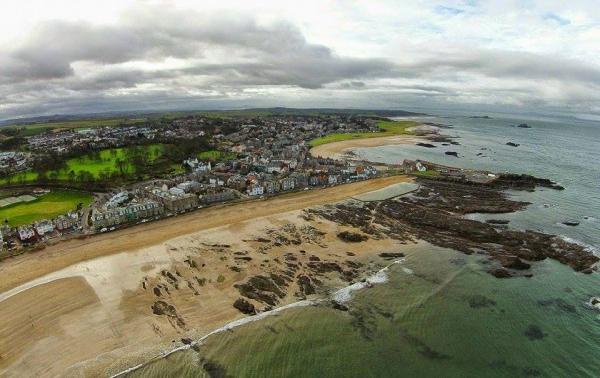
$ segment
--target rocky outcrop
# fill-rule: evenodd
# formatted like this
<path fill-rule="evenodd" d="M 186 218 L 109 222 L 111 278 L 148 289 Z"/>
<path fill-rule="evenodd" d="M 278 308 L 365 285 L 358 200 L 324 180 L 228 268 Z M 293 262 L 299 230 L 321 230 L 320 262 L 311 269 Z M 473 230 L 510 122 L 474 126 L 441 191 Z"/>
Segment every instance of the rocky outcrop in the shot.
<path fill-rule="evenodd" d="M 357 233 L 346 231 L 344 231 L 337 234 L 337 237 L 342 240 L 346 242 L 356 243 L 361 242 L 368 240 L 368 236 Z"/>
<path fill-rule="evenodd" d="M 382 252 L 384 253 L 380 253 L 379 256 L 385 259 L 394 259 L 401 258 L 405 256 L 404 253 L 398 252 Z"/>
<path fill-rule="evenodd" d="M 438 246 L 454 249 L 467 254 L 482 254 L 499 264 L 494 268 L 488 269 L 489 273 L 499 278 L 506 278 L 514 276 L 532 276 L 529 271 L 532 262 L 552 258 L 571 267 L 578 272 L 590 273 L 599 259 L 580 245 L 568 242 L 556 236 L 532 231 L 525 231 L 502 228 L 483 222 L 467 219 L 463 215 L 471 213 L 507 213 L 523 209 L 528 204 L 508 198 L 502 190 L 509 187 L 526 190 L 539 185 L 555 188 L 556 184 L 550 181 L 525 175 L 507 175 L 501 176 L 498 182 L 488 185 L 420 179 L 421 187 L 409 196 L 393 200 L 380 201 L 377 205 L 351 202 L 328 206 L 322 209 L 314 209 L 313 213 L 340 224 L 353 226 L 374 237 L 383 235 L 398 240 L 421 239 Z M 319 270 L 323 270 L 322 266 L 314 266 Z"/>
<path fill-rule="evenodd" d="M 159 300 L 153 303 L 151 307 L 153 314 L 160 316 L 167 316 L 171 323 L 171 324 L 176 325 L 181 328 L 185 328 L 185 323 L 183 319 L 178 313 L 174 306 L 164 301 Z"/>
<path fill-rule="evenodd" d="M 491 183 L 491 186 L 495 188 L 521 190 L 533 190 L 537 187 L 544 187 L 557 190 L 563 190 L 565 188 L 548 179 L 534 177 L 534 176 L 523 174 L 513 174 L 507 173 L 499 175 L 499 177 Z"/>
<path fill-rule="evenodd" d="M 271 278 L 259 275 L 252 277 L 246 282 L 242 284 L 237 284 L 233 286 L 237 288 L 241 295 L 254 300 L 265 303 L 269 305 L 274 306 L 278 303 L 280 299 L 285 297 L 285 292 L 280 289 Z"/>
<path fill-rule="evenodd" d="M 257 313 L 256 312 L 255 306 L 246 300 L 242 298 L 238 298 L 233 304 L 233 307 L 237 309 L 241 312 L 245 314 L 253 315 Z"/>

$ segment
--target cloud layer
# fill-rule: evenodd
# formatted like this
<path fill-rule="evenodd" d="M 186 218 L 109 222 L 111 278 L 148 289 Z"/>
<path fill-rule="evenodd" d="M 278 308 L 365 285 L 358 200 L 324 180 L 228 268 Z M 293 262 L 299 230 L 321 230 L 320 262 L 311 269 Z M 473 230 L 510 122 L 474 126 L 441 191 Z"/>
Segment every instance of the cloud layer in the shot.
<path fill-rule="evenodd" d="M 469 41 L 464 37 L 445 41 L 444 37 L 456 33 L 453 18 L 463 17 L 461 26 L 475 17 L 476 3 L 460 3 L 463 7 L 431 4 L 431 24 L 405 26 L 390 24 L 371 33 L 361 25 L 362 16 L 345 15 L 359 25 L 347 37 L 333 40 L 334 47 L 308 39 L 305 34 L 311 34 L 311 25 L 301 28 L 292 20 L 281 17 L 264 20 L 249 12 L 225 10 L 203 11 L 162 6 L 133 7 L 111 23 L 95 23 L 89 20 L 47 20 L 38 23 L 19 40 L 0 50 L 0 118 L 37 114 L 139 109 L 195 108 L 286 105 L 293 106 L 353 106 L 376 107 L 455 106 L 474 104 L 535 110 L 547 109 L 588 113 L 600 112 L 600 67 L 597 61 L 585 59 L 587 52 L 569 55 L 550 49 L 512 49 L 507 45 Z M 571 27 L 573 23 L 565 16 L 547 12 L 539 16 L 542 23 L 554 23 L 555 28 Z M 593 35 L 598 30 L 592 26 L 584 32 Z M 349 27 L 340 22 L 340 31 Z"/>

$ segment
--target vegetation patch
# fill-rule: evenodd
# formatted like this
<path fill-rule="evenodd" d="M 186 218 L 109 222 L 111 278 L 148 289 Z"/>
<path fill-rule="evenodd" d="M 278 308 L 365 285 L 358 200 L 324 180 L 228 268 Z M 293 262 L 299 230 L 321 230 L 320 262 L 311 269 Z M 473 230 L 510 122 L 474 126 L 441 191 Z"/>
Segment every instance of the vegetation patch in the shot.
<path fill-rule="evenodd" d="M 336 133 L 315 139 L 309 142 L 310 146 L 314 147 L 325 144 L 341 141 L 355 139 L 360 139 L 382 137 L 398 135 L 413 135 L 408 129 L 418 125 L 418 123 L 414 121 L 380 121 L 378 124 L 379 132 L 366 132 L 344 133 Z"/>
<path fill-rule="evenodd" d="M 135 173 L 142 174 L 141 170 L 152 167 L 167 152 L 164 144 L 151 144 L 153 145 L 107 149 L 87 154 L 79 157 L 68 159 L 65 163 L 65 167 L 58 170 L 47 171 L 42 174 L 32 171 L 21 172 L 0 180 L 0 185 L 36 183 L 45 181 L 76 182 L 107 181 L 114 176 L 127 176 Z M 179 165 L 175 166 L 169 162 L 164 168 L 175 172 L 179 171 Z"/>
<path fill-rule="evenodd" d="M 84 207 L 89 205 L 92 200 L 92 196 L 88 193 L 77 191 L 56 190 L 38 197 L 34 201 L 18 203 L 0 209 L 0 220 L 8 220 L 10 226 L 16 227 L 44 219 L 50 219 L 66 213 L 77 208 L 79 204 Z"/>

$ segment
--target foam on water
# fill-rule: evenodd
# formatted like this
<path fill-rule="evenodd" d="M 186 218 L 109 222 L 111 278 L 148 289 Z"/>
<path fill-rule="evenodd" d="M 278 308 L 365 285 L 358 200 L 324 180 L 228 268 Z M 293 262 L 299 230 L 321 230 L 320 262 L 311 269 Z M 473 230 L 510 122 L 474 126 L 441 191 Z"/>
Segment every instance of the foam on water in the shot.
<path fill-rule="evenodd" d="M 364 281 L 358 282 L 338 290 L 333 295 L 333 300 L 340 303 L 348 302 L 352 297 L 352 293 L 358 290 L 360 290 L 375 284 L 379 284 L 387 282 L 388 278 L 387 273 L 391 265 L 402 263 L 405 259 L 401 259 L 393 261 L 393 263 L 383 268 L 371 276 L 367 277 Z"/>
<path fill-rule="evenodd" d="M 183 345 L 173 349 L 164 351 L 155 357 L 146 362 L 134 366 L 111 376 L 111 378 L 120 377 L 137 370 L 149 364 L 154 361 L 167 357 L 172 354 L 181 351 L 187 350 L 196 345 L 200 344 L 205 340 L 211 336 L 229 330 L 263 319 L 267 317 L 276 315 L 281 312 L 293 308 L 304 307 L 318 304 L 323 300 L 304 300 L 296 302 L 268 311 L 263 312 L 256 315 L 243 318 L 233 321 L 221 327 L 214 330 L 189 344 Z"/>
<path fill-rule="evenodd" d="M 559 235 L 559 239 L 560 238 L 565 241 L 571 243 L 576 244 L 582 247 L 587 251 L 599 257 L 600 257 L 600 249 L 594 246 L 592 246 L 577 240 L 563 235 Z"/>

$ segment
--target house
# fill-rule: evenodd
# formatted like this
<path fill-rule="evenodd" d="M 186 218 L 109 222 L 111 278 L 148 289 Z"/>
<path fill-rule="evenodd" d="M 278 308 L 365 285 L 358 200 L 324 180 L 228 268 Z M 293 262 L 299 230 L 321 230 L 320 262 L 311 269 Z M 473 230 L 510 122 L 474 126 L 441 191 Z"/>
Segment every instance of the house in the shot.
<path fill-rule="evenodd" d="M 239 190 L 237 191 L 242 191 L 246 189 L 246 179 L 239 174 L 236 174 L 232 176 L 227 180 L 227 186 L 234 189 Z"/>
<path fill-rule="evenodd" d="M 105 207 L 108 208 L 113 208 L 117 207 L 129 199 L 129 195 L 126 190 L 118 193 L 112 197 L 106 202 Z"/>
<path fill-rule="evenodd" d="M 35 233 L 33 228 L 28 226 L 23 226 L 18 228 L 18 236 L 20 240 L 24 242 L 29 241 L 35 236 Z"/>
<path fill-rule="evenodd" d="M 199 197 L 201 203 L 206 205 L 219 202 L 223 202 L 235 199 L 235 193 L 229 189 L 225 191 L 217 192 L 204 194 Z"/>
<path fill-rule="evenodd" d="M 280 186 L 282 191 L 286 191 L 293 190 L 295 187 L 295 179 L 291 177 L 287 177 L 280 180 Z"/>
<path fill-rule="evenodd" d="M 47 220 L 43 220 L 38 222 L 34 225 L 36 231 L 39 236 L 43 236 L 46 234 L 52 233 L 54 230 L 54 226 L 51 221 Z"/>
<path fill-rule="evenodd" d="M 252 196 L 256 196 L 263 195 L 264 193 L 264 187 L 258 183 L 256 181 L 248 186 L 247 191 L 248 195 Z"/>
<path fill-rule="evenodd" d="M 185 181 L 177 185 L 177 189 L 178 188 L 182 190 L 186 193 L 199 191 L 201 187 L 201 184 L 196 181 Z"/>
<path fill-rule="evenodd" d="M 77 224 L 78 220 L 78 216 L 77 213 L 72 213 L 66 216 L 64 215 L 61 215 L 54 220 L 54 224 L 56 229 L 60 231 L 63 231 L 69 229 L 73 227 Z"/>
<path fill-rule="evenodd" d="M 164 211 L 163 205 L 155 201 L 147 200 L 141 203 L 131 203 L 124 207 L 120 207 L 112 209 L 108 209 L 104 211 L 100 209 L 93 209 L 91 217 L 92 223 L 96 228 L 109 227 L 153 216 L 161 215 Z"/>
<path fill-rule="evenodd" d="M 164 191 L 157 188 L 153 188 L 149 194 L 152 199 L 162 204 L 166 210 L 174 212 L 178 212 L 188 210 L 194 208 L 198 206 L 198 197 L 195 195 L 189 193 L 173 194 L 172 190 Z M 178 189 L 177 193 L 180 193 L 181 189 L 175 188 Z"/>
<path fill-rule="evenodd" d="M 264 182 L 264 191 L 269 194 L 273 194 L 279 192 L 280 190 L 280 186 L 279 182 L 273 180 L 269 180 Z"/>

